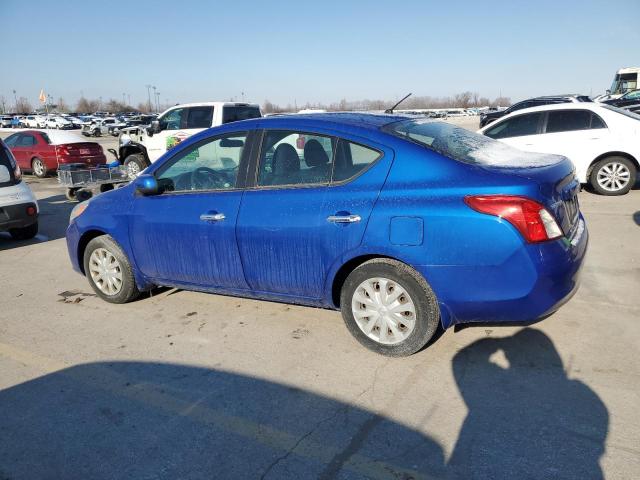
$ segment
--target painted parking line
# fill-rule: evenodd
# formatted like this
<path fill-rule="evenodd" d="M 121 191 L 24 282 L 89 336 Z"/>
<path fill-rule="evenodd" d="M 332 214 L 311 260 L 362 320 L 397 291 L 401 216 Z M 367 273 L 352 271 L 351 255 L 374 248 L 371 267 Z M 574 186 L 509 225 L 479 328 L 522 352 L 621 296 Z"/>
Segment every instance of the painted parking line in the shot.
<path fill-rule="evenodd" d="M 40 370 L 45 374 L 58 373 L 92 388 L 134 401 L 139 404 L 150 407 L 168 414 L 178 416 L 240 436 L 274 449 L 289 451 L 293 455 L 322 463 L 326 465 L 342 452 L 340 448 L 306 439 L 301 440 L 300 436 L 241 417 L 230 415 L 221 410 L 203 406 L 200 401 L 189 402 L 168 393 L 160 387 L 148 382 L 131 385 L 125 389 L 126 378 L 106 368 L 95 365 L 91 376 L 83 374 L 83 370 L 74 370 L 72 365 L 58 361 L 0 342 L 0 356 Z M 399 478 L 429 479 L 436 478 L 422 473 L 377 460 L 355 453 L 341 467 L 373 479 L 388 479 L 391 472 Z M 95 375 L 95 369 L 101 371 L 99 376 Z"/>

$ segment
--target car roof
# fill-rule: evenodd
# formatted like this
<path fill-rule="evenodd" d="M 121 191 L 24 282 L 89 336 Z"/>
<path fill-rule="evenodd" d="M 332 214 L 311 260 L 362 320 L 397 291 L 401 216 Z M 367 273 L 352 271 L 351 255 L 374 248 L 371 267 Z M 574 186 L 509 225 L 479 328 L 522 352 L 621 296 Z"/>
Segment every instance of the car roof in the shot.
<path fill-rule="evenodd" d="M 377 130 L 386 125 L 397 121 L 413 119 L 414 118 L 406 115 L 375 113 L 343 112 L 332 112 L 334 113 L 284 114 L 258 118 L 245 121 L 259 123 L 262 128 L 270 128 L 270 126 L 316 126 L 320 127 L 340 129 L 340 127 L 352 127 L 363 130 Z"/>
<path fill-rule="evenodd" d="M 175 105 L 168 108 L 164 111 L 180 107 L 180 108 L 187 107 L 210 106 L 242 106 L 259 107 L 259 105 L 254 103 L 238 102 L 227 102 L 216 101 L 212 102 L 202 102 L 179 104 Z"/>

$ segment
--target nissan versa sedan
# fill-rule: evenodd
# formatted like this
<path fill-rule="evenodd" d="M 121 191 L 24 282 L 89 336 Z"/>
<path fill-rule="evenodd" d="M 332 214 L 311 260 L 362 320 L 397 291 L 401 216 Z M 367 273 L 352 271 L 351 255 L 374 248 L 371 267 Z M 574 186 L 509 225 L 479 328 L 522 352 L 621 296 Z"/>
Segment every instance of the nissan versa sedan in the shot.
<path fill-rule="evenodd" d="M 189 138 L 157 160 L 129 185 L 100 195 L 73 208 L 66 240 L 73 268 L 85 275 L 98 296 L 111 303 L 127 303 L 157 285 L 329 308 L 340 309 L 349 331 L 366 347 L 389 356 L 409 355 L 423 348 L 438 329 L 469 322 L 531 322 L 554 312 L 575 293 L 589 237 L 577 201 L 578 185 L 571 162 L 564 157 L 525 153 L 489 138 L 440 122 L 396 116 L 340 113 L 280 116 L 243 121 L 210 129 Z"/>

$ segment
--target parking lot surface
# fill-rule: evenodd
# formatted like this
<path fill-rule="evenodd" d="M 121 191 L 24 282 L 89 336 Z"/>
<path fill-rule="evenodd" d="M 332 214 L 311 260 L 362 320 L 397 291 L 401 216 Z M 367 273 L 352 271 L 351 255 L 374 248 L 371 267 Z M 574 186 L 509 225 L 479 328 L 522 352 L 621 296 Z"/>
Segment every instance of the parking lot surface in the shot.
<path fill-rule="evenodd" d="M 426 349 L 408 358 L 391 359 L 367 351 L 350 336 L 338 312 L 164 288 L 128 305 L 111 305 L 95 297 L 86 280 L 70 269 L 64 235 L 72 203 L 67 202 L 54 177 L 41 180 L 25 176 L 41 203 L 40 234 L 32 241 L 17 242 L 0 233 L 0 479 L 67 478 L 488 478 L 638 478 L 640 467 L 640 303 L 640 189 L 621 197 L 601 197 L 583 190 L 579 199 L 592 237 L 579 292 L 561 311 L 530 327 L 480 326 L 447 331 Z"/>

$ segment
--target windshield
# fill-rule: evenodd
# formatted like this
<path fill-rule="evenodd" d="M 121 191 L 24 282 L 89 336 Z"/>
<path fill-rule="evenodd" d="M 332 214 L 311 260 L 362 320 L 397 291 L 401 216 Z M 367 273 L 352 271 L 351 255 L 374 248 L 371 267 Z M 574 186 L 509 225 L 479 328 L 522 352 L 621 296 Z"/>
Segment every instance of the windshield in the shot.
<path fill-rule="evenodd" d="M 627 92 L 638 88 L 638 81 L 637 83 L 638 73 L 629 73 L 627 74 L 616 74 L 612 85 L 610 89 L 611 94 L 619 94 Z"/>
<path fill-rule="evenodd" d="M 425 120 L 410 120 L 395 123 L 385 126 L 384 130 L 419 144 L 448 157 L 463 163 L 506 168 L 542 167 L 555 164 L 561 161 L 563 157 L 524 152 L 487 137 L 447 123 Z"/>
<path fill-rule="evenodd" d="M 260 118 L 261 114 L 258 107 L 248 106 L 225 106 L 223 109 L 223 118 L 222 122 L 226 124 L 227 123 L 243 120 L 255 118 Z"/>

